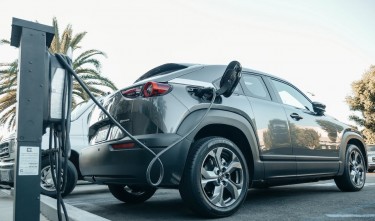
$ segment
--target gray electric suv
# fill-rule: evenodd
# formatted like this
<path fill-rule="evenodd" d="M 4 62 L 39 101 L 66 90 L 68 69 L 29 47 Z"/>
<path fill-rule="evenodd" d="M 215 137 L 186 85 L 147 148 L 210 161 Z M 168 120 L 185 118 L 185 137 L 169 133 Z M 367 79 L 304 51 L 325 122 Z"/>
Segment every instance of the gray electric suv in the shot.
<path fill-rule="evenodd" d="M 105 108 L 122 126 L 157 154 L 182 137 L 188 134 L 186 138 L 164 153 L 160 158 L 163 168 L 164 175 L 159 187 L 179 189 L 182 199 L 194 211 L 206 217 L 226 217 L 237 211 L 246 198 L 248 188 L 263 187 L 333 179 L 341 191 L 360 191 L 365 184 L 367 164 L 366 146 L 360 133 L 352 128 L 325 114 L 325 105 L 311 101 L 297 88 L 287 81 L 271 75 L 249 69 L 242 69 L 241 78 L 230 96 L 216 96 L 210 110 L 206 113 L 213 97 L 210 88 L 220 89 L 222 76 L 226 69 L 224 65 L 165 64 L 155 68 L 143 75 L 131 86 L 118 91 L 101 102 Z M 111 193 L 118 199 L 127 203 L 139 203 L 148 199 L 156 192 L 156 187 L 151 186 L 146 174 L 149 163 L 154 156 L 136 143 L 120 130 L 97 106 L 91 113 L 89 133 L 90 146 L 82 150 L 79 157 L 81 172 L 85 179 L 95 183 L 108 185 Z M 160 164 L 156 161 L 150 172 L 150 178 L 155 182 L 160 176 Z M 186 134 L 195 127 L 192 133 Z"/>

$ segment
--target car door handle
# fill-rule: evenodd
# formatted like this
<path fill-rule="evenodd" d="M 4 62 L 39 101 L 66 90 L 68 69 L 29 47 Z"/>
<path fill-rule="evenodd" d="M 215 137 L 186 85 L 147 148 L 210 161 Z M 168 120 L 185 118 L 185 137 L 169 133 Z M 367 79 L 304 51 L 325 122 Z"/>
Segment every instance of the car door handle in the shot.
<path fill-rule="evenodd" d="M 302 117 L 298 114 L 297 113 L 293 113 L 289 115 L 291 116 L 289 117 L 291 117 L 296 120 L 298 121 L 299 120 L 304 118 Z"/>

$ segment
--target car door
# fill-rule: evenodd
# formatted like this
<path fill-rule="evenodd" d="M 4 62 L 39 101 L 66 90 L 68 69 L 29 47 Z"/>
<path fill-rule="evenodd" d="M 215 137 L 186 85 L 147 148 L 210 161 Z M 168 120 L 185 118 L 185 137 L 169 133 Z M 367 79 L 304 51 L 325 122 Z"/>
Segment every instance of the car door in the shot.
<path fill-rule="evenodd" d="M 292 147 L 297 163 L 297 175 L 300 176 L 310 175 L 335 174 L 339 168 L 339 150 L 338 135 L 342 130 L 342 126 L 340 132 L 340 125 L 336 124 L 333 120 L 321 114 L 321 115 L 314 112 L 312 103 L 305 95 L 292 85 L 278 79 L 270 78 L 270 81 L 277 95 L 279 100 L 283 105 L 288 121 Z"/>
<path fill-rule="evenodd" d="M 290 134 L 288 130 L 288 122 L 282 104 L 275 102 L 276 96 L 269 92 L 263 79 L 262 75 L 258 75 L 250 73 L 244 73 L 240 84 L 243 84 L 244 91 L 251 106 L 254 117 L 253 121 L 256 126 L 256 131 L 259 142 L 259 151 L 260 157 L 264 164 L 265 172 L 265 179 L 281 177 L 296 177 L 296 164 L 291 145 Z"/>

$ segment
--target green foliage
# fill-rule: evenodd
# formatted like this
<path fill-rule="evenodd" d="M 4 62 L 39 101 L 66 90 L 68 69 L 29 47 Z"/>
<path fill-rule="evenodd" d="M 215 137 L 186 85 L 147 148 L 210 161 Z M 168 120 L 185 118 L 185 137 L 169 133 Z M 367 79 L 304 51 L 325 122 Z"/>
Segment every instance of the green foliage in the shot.
<path fill-rule="evenodd" d="M 17 93 L 16 95 L 17 87 L 18 60 L 16 60 L 10 63 L 0 63 L 0 112 L 1 116 L 0 121 L 0 125 L 7 125 L 7 129 L 10 130 L 15 126 L 15 119 L 16 101 Z"/>
<path fill-rule="evenodd" d="M 73 59 L 73 68 L 86 84 L 89 89 L 93 92 L 94 96 L 101 96 L 106 94 L 107 92 L 117 90 L 117 89 L 113 82 L 100 74 L 101 63 L 98 57 L 106 57 L 105 53 L 99 50 L 91 49 L 82 52 Z M 0 125 L 7 125 L 8 130 L 11 130 L 15 126 L 17 86 L 18 60 L 17 59 L 9 63 L 0 63 Z M 55 32 L 55 36 L 49 49 L 50 53 L 59 53 L 66 54 L 70 46 L 74 52 L 78 52 L 81 47 L 79 45 L 86 34 L 86 32 L 82 32 L 74 35 L 73 30 L 71 25 L 68 25 L 60 36 L 57 19 L 53 17 L 53 25 Z M 79 103 L 89 99 L 88 96 L 74 79 L 73 86 L 73 107 Z M 9 40 L 4 39 L 0 40 L 0 44 L 10 44 Z"/>
<path fill-rule="evenodd" d="M 375 66 L 371 66 L 364 74 L 361 79 L 352 83 L 352 87 L 353 95 L 346 97 L 346 101 L 348 104 L 351 110 L 355 111 L 359 111 L 362 115 L 361 117 L 354 115 L 352 115 L 348 118 L 353 121 L 360 126 L 364 127 L 363 134 L 365 138 L 366 143 L 375 143 Z"/>

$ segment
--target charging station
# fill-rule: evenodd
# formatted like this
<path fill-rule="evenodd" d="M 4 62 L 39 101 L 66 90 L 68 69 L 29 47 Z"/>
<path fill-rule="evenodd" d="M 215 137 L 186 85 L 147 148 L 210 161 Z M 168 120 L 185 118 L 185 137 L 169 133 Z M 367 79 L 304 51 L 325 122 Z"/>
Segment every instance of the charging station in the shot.
<path fill-rule="evenodd" d="M 43 133 L 44 108 L 47 103 L 45 95 L 49 90 L 46 84 L 49 62 L 46 58 L 48 50 L 54 36 L 54 31 L 53 27 L 13 18 L 12 24 L 11 41 L 11 45 L 19 48 L 19 71 L 18 76 L 17 105 L 17 131 L 16 140 L 17 152 L 15 172 L 14 195 L 14 212 L 13 219 L 16 221 L 22 221 L 26 219 L 32 221 L 39 221 L 40 217 L 40 170 L 41 148 L 41 140 Z"/>

